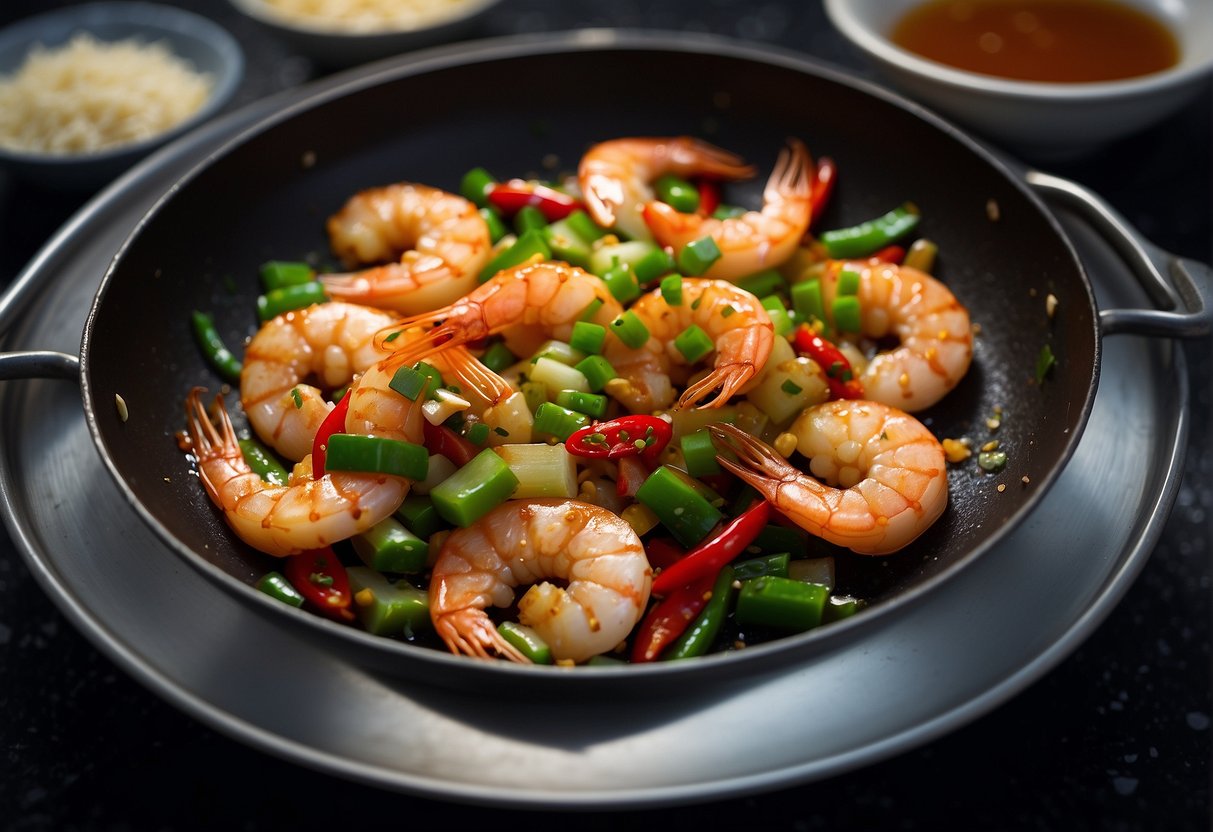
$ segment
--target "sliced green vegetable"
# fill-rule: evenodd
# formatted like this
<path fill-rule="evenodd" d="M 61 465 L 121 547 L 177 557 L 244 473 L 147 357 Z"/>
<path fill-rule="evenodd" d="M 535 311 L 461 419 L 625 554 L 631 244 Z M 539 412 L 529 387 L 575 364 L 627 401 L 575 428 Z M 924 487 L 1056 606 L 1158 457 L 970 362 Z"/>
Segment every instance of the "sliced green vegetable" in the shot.
<path fill-rule="evenodd" d="M 571 390 L 562 390 L 556 395 L 555 403 L 560 406 L 597 419 L 605 417 L 608 405 L 608 398 L 604 395 Z"/>
<path fill-rule="evenodd" d="M 506 641 L 517 649 L 533 663 L 537 664 L 548 665 L 552 663 L 552 656 L 550 647 L 538 634 L 533 628 L 511 621 L 504 621 L 497 626 L 498 632 Z"/>
<path fill-rule="evenodd" d="M 427 473 L 429 454 L 423 446 L 390 438 L 338 433 L 331 436 L 327 444 L 325 465 L 327 470 L 382 473 L 417 480 L 425 479 Z"/>
<path fill-rule="evenodd" d="M 871 254 L 892 243 L 916 228 L 919 221 L 918 208 L 911 203 L 906 203 L 880 217 L 852 227 L 824 232 L 818 237 L 832 259 L 856 258 Z"/>
<path fill-rule="evenodd" d="M 423 539 L 428 539 L 436 532 L 446 528 L 446 524 L 442 519 L 428 496 L 409 493 L 395 513 L 395 517 L 399 519 L 410 532 Z"/>
<path fill-rule="evenodd" d="M 192 315 L 193 330 L 206 358 L 225 380 L 234 383 L 239 383 L 243 366 L 241 361 L 230 352 L 219 335 L 211 315 L 195 310 Z"/>
<path fill-rule="evenodd" d="M 521 235 L 533 230 L 542 234 L 549 224 L 543 212 L 537 207 L 532 205 L 525 205 L 514 215 L 514 227 L 517 233 Z"/>
<path fill-rule="evenodd" d="M 737 579 L 742 581 L 765 576 L 788 577 L 790 554 L 786 553 L 768 555 L 734 563 L 733 568 Z"/>
<path fill-rule="evenodd" d="M 614 367 L 602 355 L 590 355 L 576 365 L 575 369 L 584 375 L 588 383 L 590 392 L 600 392 L 605 386 L 607 382 L 617 377 Z"/>
<path fill-rule="evenodd" d="M 569 342 L 570 346 L 587 354 L 598 354 L 602 352 L 606 336 L 606 328 L 600 325 L 583 321 L 579 321 L 574 323 Z"/>
<path fill-rule="evenodd" d="M 682 283 L 682 276 L 677 274 L 672 274 L 662 279 L 660 283 L 660 291 L 663 298 L 668 305 L 672 307 L 681 305 L 683 300 Z"/>
<path fill-rule="evenodd" d="M 633 272 L 637 280 L 641 285 L 645 285 L 671 272 L 677 267 L 672 255 L 663 248 L 656 248 L 634 263 Z"/>
<path fill-rule="evenodd" d="M 605 272 L 601 277 L 611 293 L 620 303 L 626 304 L 640 296 L 641 290 L 636 278 L 631 269 L 627 265 L 618 264 Z"/>
<path fill-rule="evenodd" d="M 689 548 L 703 540 L 721 519 L 723 515 L 695 485 L 691 478 L 665 464 L 655 470 L 638 489 L 636 499 L 651 509 L 682 545 Z"/>
<path fill-rule="evenodd" d="M 592 251 L 591 244 L 593 238 L 588 239 L 582 236 L 568 217 L 551 223 L 545 227 L 543 232 L 553 258 L 583 268 L 587 268 Z"/>
<path fill-rule="evenodd" d="M 1002 470 L 1006 465 L 1008 460 L 1007 455 L 1004 451 L 997 450 L 993 451 L 984 451 L 979 453 L 978 458 L 978 464 L 984 471 L 992 473 Z"/>
<path fill-rule="evenodd" d="M 1049 374 L 1056 363 L 1056 359 L 1049 344 L 1045 344 L 1041 349 L 1036 360 L 1035 371 L 1036 380 L 1038 384 L 1042 384 Z"/>
<path fill-rule="evenodd" d="M 352 547 L 366 565 L 381 572 L 402 573 L 419 573 L 426 569 L 429 552 L 428 543 L 410 531 L 399 520 L 389 516 L 364 532 L 351 538 Z"/>
<path fill-rule="evenodd" d="M 718 474 L 723 471 L 716 460 L 717 451 L 709 433 L 705 428 L 692 433 L 684 435 L 679 440 L 686 467 L 687 473 L 694 477 L 699 477 Z"/>
<path fill-rule="evenodd" d="M 715 350 L 715 345 L 710 336 L 701 328 L 694 323 L 674 338 L 674 345 L 687 361 L 692 364 L 697 362 Z"/>
<path fill-rule="evenodd" d="M 714 239 L 710 237 L 706 237 L 687 243 L 678 254 L 677 259 L 678 268 L 684 274 L 695 276 L 704 274 L 715 262 L 721 258 L 722 254 Z"/>
<path fill-rule="evenodd" d="M 792 332 L 794 325 L 786 307 L 781 298 L 776 295 L 771 295 L 762 298 L 760 302 L 770 317 L 776 335 L 785 336 Z"/>
<path fill-rule="evenodd" d="M 280 572 L 272 571 L 262 576 L 255 585 L 258 590 L 282 602 L 295 607 L 301 607 L 304 603 L 304 597 Z"/>
<path fill-rule="evenodd" d="M 260 278 L 264 290 L 268 292 L 288 286 L 299 285 L 314 281 L 315 271 L 309 264 L 302 262 L 270 261 L 263 264 L 260 269 Z"/>
<path fill-rule="evenodd" d="M 826 623 L 845 619 L 857 612 L 861 605 L 859 599 L 846 595 L 832 595 L 823 610 L 822 622 Z"/>
<path fill-rule="evenodd" d="M 703 655 L 709 651 L 715 642 L 733 604 L 737 591 L 733 586 L 735 578 L 734 569 L 728 565 L 720 570 L 712 589 L 710 598 L 697 618 L 690 626 L 662 655 L 662 660 L 674 660 L 690 658 Z"/>
<path fill-rule="evenodd" d="M 552 255 L 542 233 L 536 230 L 530 230 L 520 235 L 513 245 L 498 253 L 480 272 L 479 279 L 481 283 L 486 282 L 501 271 L 522 264 L 538 254 L 544 261 L 550 259 Z"/>
<path fill-rule="evenodd" d="M 273 485 L 286 485 L 288 478 L 288 472 L 267 449 L 254 440 L 250 439 L 239 439 L 238 442 L 243 458 L 252 470 L 265 481 Z"/>
<path fill-rule="evenodd" d="M 484 167 L 475 167 L 463 175 L 459 191 L 462 196 L 481 208 L 488 206 L 488 195 L 497 181 Z"/>
<path fill-rule="evenodd" d="M 787 282 L 781 273 L 774 269 L 767 269 L 734 281 L 737 286 L 760 298 L 765 296 L 787 291 L 788 287 Z"/>
<path fill-rule="evenodd" d="M 854 270 L 846 269 L 842 269 L 839 273 L 836 289 L 836 295 L 843 296 L 855 295 L 858 291 L 860 283 L 860 274 Z"/>
<path fill-rule="evenodd" d="M 259 319 L 264 322 L 270 320 L 283 313 L 307 307 L 313 304 L 325 302 L 327 298 L 323 284 L 314 281 L 306 283 L 281 287 L 258 297 L 257 304 Z"/>
<path fill-rule="evenodd" d="M 747 209 L 739 206 L 727 205 L 722 204 L 716 208 L 712 215 L 713 218 L 722 220 L 736 218 L 742 216 L 747 213 Z"/>
<path fill-rule="evenodd" d="M 783 553 L 790 553 L 794 556 L 800 556 L 806 551 L 808 544 L 808 535 L 805 531 L 778 524 L 768 524 L 759 534 L 747 548 L 747 552 L 757 555 L 769 555 Z"/>
<path fill-rule="evenodd" d="M 503 342 L 493 342 L 485 351 L 480 360 L 483 365 L 495 373 L 500 373 L 517 362 L 517 358 Z"/>
<path fill-rule="evenodd" d="M 815 320 L 826 322 L 826 315 L 820 279 L 814 279 L 792 285 L 790 292 L 791 298 L 798 321 L 809 323 Z"/>
<path fill-rule="evenodd" d="M 773 576 L 763 576 L 743 582 L 738 596 L 735 615 L 738 625 L 761 625 L 787 631 L 800 632 L 814 628 L 821 623 L 823 611 L 829 592 L 826 587 Z"/>
<path fill-rule="evenodd" d="M 633 349 L 637 349 L 645 344 L 650 336 L 649 330 L 637 314 L 633 310 L 628 310 L 615 318 L 611 325 L 611 331 L 627 346 Z"/>
<path fill-rule="evenodd" d="M 589 261 L 589 271 L 599 276 L 603 276 L 611 269 L 621 265 L 634 273 L 636 265 L 641 262 L 655 251 L 662 251 L 654 243 L 640 240 L 634 240 L 608 245 L 600 245 L 591 255 Z"/>
<path fill-rule="evenodd" d="M 415 632 L 427 630 L 432 626 L 429 608 L 428 593 L 411 585 L 407 581 L 391 582 L 383 575 L 370 568 L 357 566 L 348 568 L 348 573 L 354 608 L 363 627 L 373 635 L 411 637 Z"/>
<path fill-rule="evenodd" d="M 699 209 L 700 195 L 698 189 L 690 182 L 680 177 L 673 175 L 665 175 L 658 178 L 654 184 L 654 189 L 658 199 L 674 208 L 678 212 L 687 214 L 694 213 Z"/>
<path fill-rule="evenodd" d="M 485 449 L 450 477 L 433 488 L 430 493 L 431 500 L 441 516 L 448 521 L 462 527 L 467 527 L 510 497 L 520 482 L 504 460 L 491 449 Z"/>
<path fill-rule="evenodd" d="M 552 402 L 544 402 L 535 410 L 533 428 L 536 432 L 553 436 L 563 442 L 573 433 L 589 424 L 589 417 Z"/>
<path fill-rule="evenodd" d="M 476 422 L 468 426 L 464 431 L 464 435 L 469 441 L 478 446 L 482 446 L 488 441 L 491 431 L 489 425 L 483 422 Z"/>
<path fill-rule="evenodd" d="M 389 387 L 411 401 L 416 401 L 425 393 L 427 386 L 431 380 L 430 376 L 412 367 L 402 366 L 394 374 L 392 379 L 389 383 Z"/>
<path fill-rule="evenodd" d="M 568 215 L 564 220 L 575 234 L 588 243 L 592 243 L 605 236 L 607 232 L 598 226 L 585 211 L 578 209 Z"/>
<path fill-rule="evenodd" d="M 494 208 L 490 206 L 478 208 L 478 212 L 485 222 L 488 229 L 491 243 L 495 245 L 498 242 L 509 233 L 509 229 L 500 213 Z"/>
<path fill-rule="evenodd" d="M 862 327 L 861 309 L 858 297 L 852 295 L 835 297 L 831 306 L 832 319 L 836 329 L 842 332 L 859 333 Z"/>

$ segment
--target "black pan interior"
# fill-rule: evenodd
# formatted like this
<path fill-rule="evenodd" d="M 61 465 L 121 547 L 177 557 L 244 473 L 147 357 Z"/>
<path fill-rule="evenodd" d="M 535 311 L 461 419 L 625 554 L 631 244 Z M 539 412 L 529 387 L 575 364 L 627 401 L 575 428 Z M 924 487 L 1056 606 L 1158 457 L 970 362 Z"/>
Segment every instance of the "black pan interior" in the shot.
<path fill-rule="evenodd" d="M 239 345 L 256 330 L 257 266 L 265 260 L 328 256 L 323 220 L 357 190 L 403 179 L 455 190 L 464 171 L 481 164 L 501 177 L 574 169 L 581 152 L 596 141 L 627 135 L 695 134 L 744 155 L 763 171 L 758 180 L 729 190 L 728 201 L 758 205 L 762 183 L 786 137 L 800 136 L 814 154 L 834 156 L 840 172 L 833 202 L 815 227 L 822 230 L 866 220 L 910 199 L 922 209 L 920 232 L 940 244 L 938 276 L 952 288 L 980 326 L 972 370 L 951 397 L 920 417 L 938 436 L 999 441 L 1010 462 L 999 474 L 982 473 L 973 460 L 950 469 L 950 507 L 940 522 L 909 549 L 890 558 L 843 557 L 839 562 L 843 586 L 876 602 L 913 591 L 981 549 L 1021 514 L 1066 459 L 1085 421 L 1097 371 L 1099 342 L 1090 290 L 1065 239 L 1036 201 L 968 141 L 904 104 L 806 64 L 737 47 L 693 48 L 675 43 L 660 47 L 544 48 L 472 52 L 466 63 L 382 71 L 373 82 L 354 82 L 340 97 L 321 96 L 247 137 L 193 174 L 148 217 L 110 269 L 85 335 L 86 394 L 103 451 L 134 500 L 177 548 L 249 583 L 266 569 L 269 561 L 236 541 L 204 495 L 173 435 L 184 427 L 183 400 L 191 386 L 220 386 L 192 340 L 188 315 L 194 308 L 213 312 L 228 344 Z M 1034 382 L 1036 356 L 1049 343 L 1059 363 L 1043 386 Z M 115 392 L 125 399 L 131 416 L 121 423 L 112 404 Z M 1046 295 L 1059 298 L 1056 317 L 1046 316 Z M 993 433 L 985 422 L 1001 407 L 1001 426 Z"/>

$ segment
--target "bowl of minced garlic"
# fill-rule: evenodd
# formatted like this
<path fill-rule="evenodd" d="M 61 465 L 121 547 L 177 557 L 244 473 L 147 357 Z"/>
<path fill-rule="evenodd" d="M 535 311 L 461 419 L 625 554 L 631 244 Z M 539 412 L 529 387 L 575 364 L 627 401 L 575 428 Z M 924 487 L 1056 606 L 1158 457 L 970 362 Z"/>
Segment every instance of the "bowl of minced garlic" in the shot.
<path fill-rule="evenodd" d="M 165 6 L 133 2 L 78 5 L 21 20 L 0 32 L 0 164 L 16 175 L 54 187 L 93 188 L 107 182 L 157 146 L 218 112 L 231 98 L 243 74 L 243 55 L 233 38 L 219 26 L 198 15 Z"/>

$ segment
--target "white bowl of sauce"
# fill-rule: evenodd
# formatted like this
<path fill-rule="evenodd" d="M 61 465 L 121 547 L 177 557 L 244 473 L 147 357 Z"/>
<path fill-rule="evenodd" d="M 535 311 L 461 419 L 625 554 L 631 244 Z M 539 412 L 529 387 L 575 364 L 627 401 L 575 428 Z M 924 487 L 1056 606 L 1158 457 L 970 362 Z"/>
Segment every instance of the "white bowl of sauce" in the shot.
<path fill-rule="evenodd" d="M 875 62 L 879 70 L 904 91 L 945 114 L 1012 148 L 1043 155 L 1075 152 L 1140 130 L 1189 105 L 1213 65 L 1213 3 L 1208 0 L 826 0 L 826 9 L 834 25 Z"/>

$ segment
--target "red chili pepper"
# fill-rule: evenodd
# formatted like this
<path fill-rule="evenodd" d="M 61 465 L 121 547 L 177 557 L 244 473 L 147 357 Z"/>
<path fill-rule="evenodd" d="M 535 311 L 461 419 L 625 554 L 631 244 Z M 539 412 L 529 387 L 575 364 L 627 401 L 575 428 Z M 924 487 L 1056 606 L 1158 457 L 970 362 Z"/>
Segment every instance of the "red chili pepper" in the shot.
<path fill-rule="evenodd" d="M 686 555 L 685 551 L 670 537 L 653 538 L 645 544 L 645 550 L 649 565 L 655 569 L 667 569 Z"/>
<path fill-rule="evenodd" d="M 720 185 L 714 180 L 702 179 L 695 182 L 699 195 L 699 205 L 696 213 L 702 216 L 711 216 L 720 205 Z"/>
<path fill-rule="evenodd" d="M 349 606 L 352 600 L 347 572 L 330 547 L 309 550 L 288 558 L 284 566 L 284 575 L 314 608 L 329 617 L 341 621 L 349 621 L 355 617 Z"/>
<path fill-rule="evenodd" d="M 566 441 L 566 449 L 572 454 L 588 458 L 599 458 L 616 459 L 623 457 L 639 455 L 644 461 L 653 462 L 672 438 L 672 425 L 661 418 L 645 415 L 631 415 L 608 421 L 592 424 L 571 434 Z M 591 437 L 600 437 L 596 441 Z"/>
<path fill-rule="evenodd" d="M 639 456 L 624 456 L 619 458 L 616 485 L 617 495 L 621 497 L 634 497 L 640 487 L 651 472 L 649 467 L 645 464 Z"/>
<path fill-rule="evenodd" d="M 704 607 L 710 596 L 717 575 L 710 574 L 691 583 L 680 586 L 652 608 L 640 625 L 633 646 L 631 658 L 633 662 L 646 662 L 655 660 L 661 652 L 681 635 Z"/>
<path fill-rule="evenodd" d="M 863 399 L 865 394 L 862 385 L 854 376 L 854 372 L 847 358 L 832 344 L 823 338 L 806 325 L 802 324 L 796 331 L 793 338 L 793 343 L 797 351 L 805 354 L 819 365 L 825 372 L 832 399 Z"/>
<path fill-rule="evenodd" d="M 770 516 L 770 504 L 764 500 L 759 500 L 744 512 L 723 525 L 719 531 L 697 546 L 675 564 L 660 573 L 653 581 L 652 592 L 660 596 L 668 595 L 684 585 L 697 582 L 704 578 L 714 581 L 721 568 L 738 556 L 755 538 L 766 525 Z"/>
<path fill-rule="evenodd" d="M 872 254 L 870 259 L 881 262 L 895 264 L 901 264 L 906 254 L 905 248 L 899 245 L 893 244 L 881 249 Z"/>
<path fill-rule="evenodd" d="M 468 464 L 481 450 L 467 439 L 444 425 L 433 425 L 427 420 L 423 418 L 424 445 L 430 453 L 440 455 L 445 457 L 458 467 Z"/>
<path fill-rule="evenodd" d="M 325 475 L 326 448 L 330 437 L 334 434 L 345 432 L 345 426 L 350 396 L 348 390 L 325 418 L 317 432 L 313 442 L 312 456 L 313 474 L 313 479 L 319 479 Z"/>
<path fill-rule="evenodd" d="M 817 161 L 810 190 L 810 225 L 823 213 L 833 189 L 837 174 L 837 168 L 835 162 L 829 157 L 821 157 Z"/>
<path fill-rule="evenodd" d="M 523 207 L 529 205 L 537 207 L 549 222 L 565 218 L 575 210 L 581 207 L 581 203 L 572 197 L 554 189 L 522 180 L 516 179 L 493 186 L 488 194 L 488 199 L 491 204 L 511 216 Z"/>

